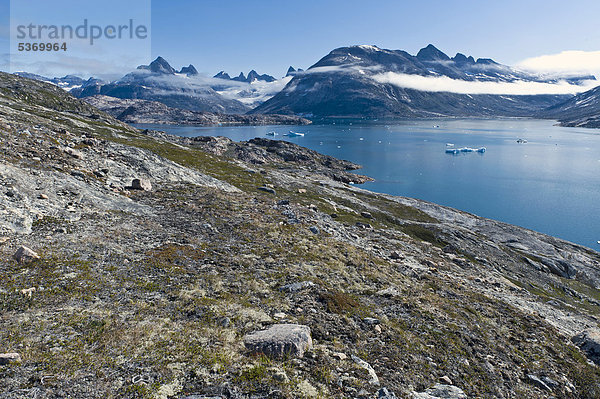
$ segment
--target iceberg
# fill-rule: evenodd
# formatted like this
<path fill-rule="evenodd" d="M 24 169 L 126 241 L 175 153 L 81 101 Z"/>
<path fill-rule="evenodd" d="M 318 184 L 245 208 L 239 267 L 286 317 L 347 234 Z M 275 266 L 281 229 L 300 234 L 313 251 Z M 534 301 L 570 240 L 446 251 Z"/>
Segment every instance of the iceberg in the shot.
<path fill-rule="evenodd" d="M 274 131 L 270 131 L 265 134 L 268 136 L 275 136 L 279 134 Z"/>
<path fill-rule="evenodd" d="M 453 148 L 447 148 L 445 151 L 446 153 L 451 154 L 468 153 L 472 152 L 485 153 L 486 151 L 486 147 L 481 147 L 476 149 L 468 147 L 463 147 L 459 149 Z"/>
<path fill-rule="evenodd" d="M 288 133 L 284 134 L 284 136 L 293 137 L 303 136 L 305 135 L 304 133 L 294 132 L 290 130 Z"/>

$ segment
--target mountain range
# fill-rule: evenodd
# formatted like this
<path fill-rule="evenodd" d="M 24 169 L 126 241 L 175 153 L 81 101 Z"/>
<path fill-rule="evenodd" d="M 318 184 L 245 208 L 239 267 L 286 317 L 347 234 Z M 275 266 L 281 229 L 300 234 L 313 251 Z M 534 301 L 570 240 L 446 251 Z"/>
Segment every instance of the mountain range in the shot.
<path fill-rule="evenodd" d="M 559 83 L 560 79 L 543 77 L 514 69 L 485 58 L 476 59 L 459 53 L 451 58 L 431 44 L 424 48 L 414 56 L 402 50 L 387 50 L 372 46 L 360 45 L 335 49 L 303 73 L 295 75 L 281 92 L 250 112 L 255 113 L 290 113 L 314 117 L 424 117 L 453 116 L 528 116 L 566 100 L 572 96 L 565 94 L 538 94 L 534 95 L 494 94 L 495 83 L 514 90 L 525 86 L 534 88 Z M 564 79 L 568 85 L 581 85 L 595 79 L 592 75 Z M 459 88 L 458 92 L 438 88 L 445 85 Z M 475 88 L 474 93 L 459 92 L 465 88 Z"/>
<path fill-rule="evenodd" d="M 101 84 L 105 83 L 101 80 L 96 78 L 91 77 L 87 80 L 75 75 L 67 75 L 63 77 L 58 77 L 50 78 L 36 74 L 31 73 L 27 72 L 16 72 L 15 75 L 31 79 L 49 83 L 53 84 L 67 91 L 70 91 L 77 88 L 89 86 L 90 85 Z"/>
<path fill-rule="evenodd" d="M 315 119 L 337 117 L 379 118 L 384 117 L 533 117 L 558 119 L 566 126 L 598 127 L 600 116 L 600 89 L 585 90 L 595 85 L 595 76 L 541 76 L 504 65 L 488 58 L 476 58 L 458 53 L 452 58 L 430 44 L 413 55 L 401 50 L 390 50 L 368 45 L 349 46 L 335 49 L 306 70 L 289 67 L 285 77 L 279 79 L 251 70 L 246 76 L 243 72 L 233 78 L 223 70 L 212 77 L 201 75 L 192 64 L 177 71 L 161 56 L 148 65 L 142 65 L 116 81 L 106 82 L 91 78 L 87 81 L 72 75 L 52 79 L 22 72 L 16 74 L 55 84 L 68 90 L 77 97 L 102 95 L 124 99 L 139 99 L 161 102 L 169 107 L 198 112 L 244 114 L 280 114 L 295 115 Z"/>
<path fill-rule="evenodd" d="M 197 69 L 192 65 L 176 70 L 163 57 L 158 57 L 148 65 L 142 65 L 114 82 L 99 82 L 95 84 L 83 85 L 72 90 L 71 94 L 81 98 L 98 95 L 102 95 L 124 99 L 140 99 L 160 102 L 170 107 L 197 112 L 205 112 L 235 114 L 242 114 L 247 112 L 280 91 L 292 78 L 288 77 L 278 80 L 268 74 L 260 74 L 252 69 L 247 76 L 242 73 L 236 77 L 232 78 L 223 70 L 213 77 L 204 76 L 198 73 Z"/>
<path fill-rule="evenodd" d="M 237 77 L 231 78 L 230 75 L 223 71 L 221 71 L 213 77 L 216 78 L 241 82 L 251 83 L 256 81 L 273 82 L 277 79 L 269 75 L 265 74 L 259 75 L 255 70 L 251 70 L 246 77 L 242 71 Z"/>

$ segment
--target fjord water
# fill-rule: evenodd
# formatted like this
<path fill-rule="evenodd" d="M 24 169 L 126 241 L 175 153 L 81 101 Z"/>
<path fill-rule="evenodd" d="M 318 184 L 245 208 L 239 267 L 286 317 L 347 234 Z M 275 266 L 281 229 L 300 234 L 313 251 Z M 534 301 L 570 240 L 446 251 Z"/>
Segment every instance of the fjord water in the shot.
<path fill-rule="evenodd" d="M 496 120 L 437 119 L 384 122 L 350 122 L 322 125 L 300 126 L 217 127 L 169 126 L 139 126 L 161 130 L 182 136 L 196 136 L 200 135 L 225 136 L 237 141 L 260 137 L 286 140 L 338 158 L 346 159 L 364 166 L 358 173 L 373 177 L 375 181 L 362 185 L 368 190 L 422 199 L 549 234 L 598 250 L 600 237 L 600 130 L 556 127 L 553 121 L 516 119 Z M 469 147 L 475 148 L 486 147 L 486 153 L 462 153 L 455 155 L 446 153 L 447 143 L 454 143 L 454 148 Z M 290 130 L 306 134 L 298 137 L 282 136 Z M 278 132 L 276 137 L 265 136 L 268 131 Z M 517 143 L 519 138 L 525 139 L 528 143 Z"/>

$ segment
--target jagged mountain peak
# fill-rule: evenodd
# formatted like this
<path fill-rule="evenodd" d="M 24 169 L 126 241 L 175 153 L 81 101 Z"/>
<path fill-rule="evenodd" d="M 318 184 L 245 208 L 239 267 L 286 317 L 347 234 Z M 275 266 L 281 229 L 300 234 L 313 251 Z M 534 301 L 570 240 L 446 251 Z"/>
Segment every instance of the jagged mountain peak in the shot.
<path fill-rule="evenodd" d="M 296 69 L 292 66 L 291 65 L 288 69 L 286 74 L 285 77 L 292 76 L 294 76 L 298 74 L 299 73 L 303 72 L 304 70 L 300 68 Z"/>
<path fill-rule="evenodd" d="M 482 65 L 499 65 L 498 63 L 493 60 L 489 58 L 481 58 L 477 59 L 476 63 Z"/>
<path fill-rule="evenodd" d="M 419 60 L 424 61 L 448 61 L 451 59 L 447 55 L 438 49 L 434 45 L 430 44 L 419 51 L 416 56 Z"/>
<path fill-rule="evenodd" d="M 182 68 L 180 72 L 181 74 L 194 75 L 198 75 L 198 72 L 196 68 L 191 64 L 189 66 L 185 67 Z"/>
<path fill-rule="evenodd" d="M 468 56 L 468 57 L 461 53 L 457 53 L 452 59 L 455 63 L 460 65 L 469 64 L 475 64 L 476 62 L 472 56 Z"/>
<path fill-rule="evenodd" d="M 165 59 L 160 56 L 159 56 L 151 63 L 150 63 L 149 67 L 150 71 L 154 73 L 165 74 L 175 74 L 176 70 L 172 67 L 170 65 Z"/>
<path fill-rule="evenodd" d="M 220 71 L 220 72 L 213 76 L 215 78 L 229 80 L 231 80 L 231 78 L 229 74 L 223 71 Z"/>

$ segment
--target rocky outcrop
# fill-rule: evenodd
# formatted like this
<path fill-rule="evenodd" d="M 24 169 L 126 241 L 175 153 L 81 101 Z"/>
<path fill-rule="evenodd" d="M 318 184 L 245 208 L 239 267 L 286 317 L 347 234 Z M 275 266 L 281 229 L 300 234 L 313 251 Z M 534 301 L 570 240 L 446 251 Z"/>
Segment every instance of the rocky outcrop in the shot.
<path fill-rule="evenodd" d="M 26 246 L 22 246 L 14 253 L 13 257 L 18 263 L 23 264 L 29 263 L 35 260 L 40 258 L 40 256 L 35 252 L 29 248 L 25 247 Z"/>
<path fill-rule="evenodd" d="M 7 365 L 20 362 L 22 361 L 21 356 L 17 353 L 2 353 L 4 354 L 0 354 L 0 365 Z"/>
<path fill-rule="evenodd" d="M 303 357 L 305 352 L 312 349 L 312 341 L 310 333 L 310 328 L 307 326 L 291 324 L 276 324 L 265 330 L 255 332 L 247 335 L 244 339 L 244 343 L 247 349 L 254 353 L 261 353 L 272 357 L 281 358 L 286 356 L 297 357 Z"/>
<path fill-rule="evenodd" d="M 449 385 L 437 384 L 433 387 L 428 389 L 424 392 L 412 394 L 412 399 L 467 399 L 467 397 L 461 389 L 457 387 Z"/>
<path fill-rule="evenodd" d="M 588 329 L 576 335 L 572 338 L 572 342 L 580 348 L 586 355 L 590 360 L 599 365 L 600 365 L 600 330 L 596 329 Z"/>
<path fill-rule="evenodd" d="M 163 132 L 151 130 L 145 130 L 141 133 L 166 140 L 171 142 L 195 147 L 216 155 L 230 157 L 251 165 L 286 164 L 299 166 L 313 173 L 328 177 L 338 182 L 360 184 L 372 180 L 371 178 L 350 172 L 361 168 L 361 166 L 345 160 L 340 160 L 330 156 L 324 155 L 290 142 L 259 138 L 252 139 L 247 142 L 237 143 L 226 137 L 219 137 L 201 136 L 189 138 L 172 136 Z"/>

